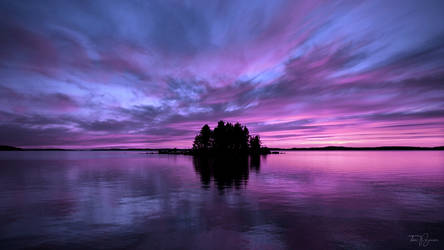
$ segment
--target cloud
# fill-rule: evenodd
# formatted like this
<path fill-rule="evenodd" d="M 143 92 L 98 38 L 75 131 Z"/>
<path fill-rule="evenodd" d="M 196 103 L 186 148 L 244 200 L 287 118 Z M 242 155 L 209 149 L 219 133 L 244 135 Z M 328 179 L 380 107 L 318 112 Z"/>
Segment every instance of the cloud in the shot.
<path fill-rule="evenodd" d="M 422 4 L 412 1 L 335 1 L 327 3 L 320 1 L 206 1 L 178 2 L 152 1 L 93 2 L 43 1 L 27 3 L 8 1 L 0 3 L 0 104 L 1 128 L 0 143 L 21 146 L 53 145 L 71 147 L 125 145 L 137 147 L 176 146 L 189 147 L 197 130 L 206 123 L 212 126 L 222 119 L 247 124 L 252 133 L 260 133 L 266 145 L 273 146 L 321 145 L 340 144 L 365 146 L 372 145 L 440 145 L 444 143 L 443 119 L 444 101 L 444 25 L 444 18 L 437 10 L 442 9 L 442 1 L 432 1 Z"/>
<path fill-rule="evenodd" d="M 50 94 L 42 93 L 35 94 L 29 93 L 21 93 L 9 88 L 0 86 L 0 97 L 3 99 L 0 101 L 3 105 L 3 109 L 14 110 L 20 112 L 37 111 L 41 111 L 48 110 L 61 113 L 74 111 L 80 107 L 80 104 L 72 97 L 68 95 L 61 93 L 48 93 Z"/>

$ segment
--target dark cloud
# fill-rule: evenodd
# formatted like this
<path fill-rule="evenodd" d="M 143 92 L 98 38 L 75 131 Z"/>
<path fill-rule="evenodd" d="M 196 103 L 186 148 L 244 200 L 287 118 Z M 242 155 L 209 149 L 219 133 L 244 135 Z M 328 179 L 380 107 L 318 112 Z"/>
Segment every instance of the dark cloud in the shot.
<path fill-rule="evenodd" d="M 74 98 L 68 95 L 61 93 L 21 93 L 10 88 L 0 86 L 0 95 L 1 99 L 0 102 L 7 106 L 11 105 L 14 111 L 14 108 L 18 108 L 26 112 L 28 110 L 45 109 L 49 109 L 56 112 L 69 112 L 78 109 L 80 105 Z"/>
<path fill-rule="evenodd" d="M 73 138 L 76 138 L 73 133 L 69 132 L 69 130 L 64 128 L 37 128 L 21 126 L 18 124 L 2 124 L 0 127 L 0 136 L 2 145 L 32 146 L 51 145 L 66 145 L 71 143 L 74 141 Z"/>
<path fill-rule="evenodd" d="M 420 120 L 438 118 L 438 119 L 444 117 L 444 107 L 443 109 L 437 110 L 432 110 L 416 112 L 400 112 L 382 113 L 372 114 L 368 116 L 366 116 L 366 119 L 371 120 L 387 120 L 391 121 L 408 120 Z"/>

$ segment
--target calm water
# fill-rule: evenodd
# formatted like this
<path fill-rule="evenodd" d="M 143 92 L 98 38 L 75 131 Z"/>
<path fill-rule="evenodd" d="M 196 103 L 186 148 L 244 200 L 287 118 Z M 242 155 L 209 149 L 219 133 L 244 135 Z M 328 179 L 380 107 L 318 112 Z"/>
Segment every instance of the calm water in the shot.
<path fill-rule="evenodd" d="M 190 156 L 149 155 L 138 152 L 0 152 L 0 249 L 44 248 L 70 249 L 444 249 L 444 151 L 335 152 L 292 152 L 253 159 L 194 159 Z M 411 242 L 409 235 L 428 233 L 429 246 L 423 246 L 425 242 Z"/>

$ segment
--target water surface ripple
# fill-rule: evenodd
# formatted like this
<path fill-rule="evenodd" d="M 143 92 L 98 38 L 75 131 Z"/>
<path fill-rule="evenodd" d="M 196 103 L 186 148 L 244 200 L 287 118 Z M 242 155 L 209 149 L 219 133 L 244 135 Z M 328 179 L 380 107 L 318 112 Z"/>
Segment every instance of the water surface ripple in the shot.
<path fill-rule="evenodd" d="M 64 152 L 30 152 L 0 152 L 0 249 L 259 249 L 419 249 L 424 242 L 413 241 L 409 235 L 428 235 L 429 243 L 426 249 L 444 249 L 444 151 L 321 151 L 291 152 L 259 158 L 223 159 L 194 158 L 190 156 L 152 155 L 135 152 L 68 151 Z"/>

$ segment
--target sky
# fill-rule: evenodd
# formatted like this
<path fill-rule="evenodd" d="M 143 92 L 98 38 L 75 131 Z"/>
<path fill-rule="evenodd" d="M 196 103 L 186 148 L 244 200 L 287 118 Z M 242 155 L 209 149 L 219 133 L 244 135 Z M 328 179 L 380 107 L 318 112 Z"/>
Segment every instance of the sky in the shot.
<path fill-rule="evenodd" d="M 4 0 L 0 2 L 0 144 L 31 148 L 40 147 L 84 148 L 113 147 L 144 148 L 174 147 L 183 148 L 191 147 L 193 139 L 204 123 L 213 128 L 219 120 L 241 123 L 249 128 L 251 134 L 259 134 L 265 147 L 371 146 L 444 146 L 444 14 L 444 2 L 440 0 L 371 0 L 323 1 L 319 0 L 189 1 L 170 0 L 142 1 L 97 0 L 91 1 L 26 1 Z"/>

